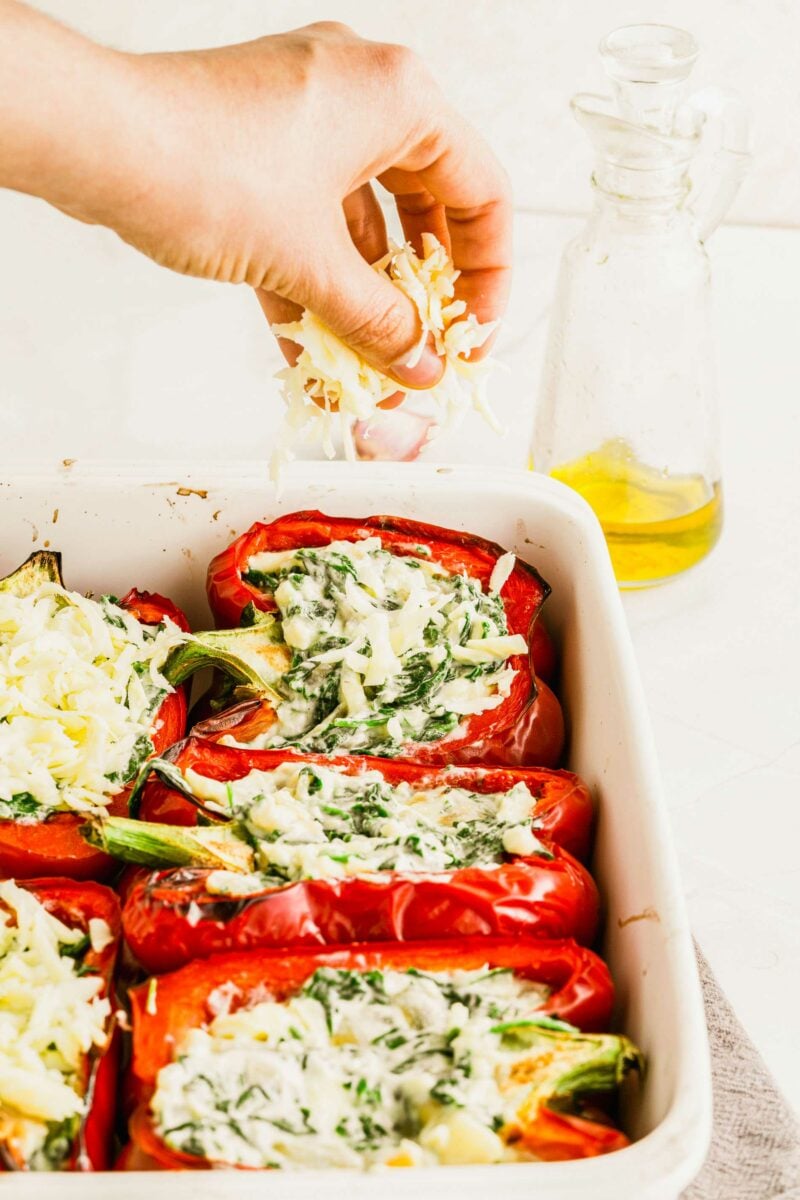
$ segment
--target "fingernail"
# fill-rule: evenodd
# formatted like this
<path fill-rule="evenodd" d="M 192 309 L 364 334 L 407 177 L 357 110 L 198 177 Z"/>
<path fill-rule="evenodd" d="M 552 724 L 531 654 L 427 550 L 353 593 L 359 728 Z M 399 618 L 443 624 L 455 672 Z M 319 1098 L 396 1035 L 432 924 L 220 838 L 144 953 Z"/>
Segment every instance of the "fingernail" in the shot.
<path fill-rule="evenodd" d="M 429 339 L 420 352 L 417 347 L 402 359 L 392 364 L 389 369 L 390 376 L 405 386 L 417 389 L 427 389 L 439 382 L 444 371 L 444 363 L 436 353 L 432 339 Z"/>

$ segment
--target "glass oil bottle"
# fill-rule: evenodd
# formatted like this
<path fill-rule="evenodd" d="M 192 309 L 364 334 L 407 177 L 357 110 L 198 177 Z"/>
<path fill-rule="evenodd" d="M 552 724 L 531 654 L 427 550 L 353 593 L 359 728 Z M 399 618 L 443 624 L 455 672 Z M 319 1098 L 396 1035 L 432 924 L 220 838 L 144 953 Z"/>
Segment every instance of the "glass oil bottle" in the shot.
<path fill-rule="evenodd" d="M 704 244 L 733 199 L 748 164 L 746 123 L 736 98 L 708 88 L 685 101 L 683 89 L 698 52 L 690 34 L 666 26 L 623 27 L 604 40 L 599 50 L 614 90 L 613 98 L 582 94 L 572 100 L 573 113 L 595 146 L 594 211 L 585 229 L 565 248 L 554 302 L 532 450 L 532 465 L 572 486 L 592 505 L 603 527 L 617 578 L 623 587 L 643 587 L 669 579 L 701 560 L 717 542 L 722 525 L 718 419 L 710 309 L 710 272 Z M 705 186 L 692 189 L 690 170 L 700 145 L 717 129 L 717 152 L 705 156 Z"/>

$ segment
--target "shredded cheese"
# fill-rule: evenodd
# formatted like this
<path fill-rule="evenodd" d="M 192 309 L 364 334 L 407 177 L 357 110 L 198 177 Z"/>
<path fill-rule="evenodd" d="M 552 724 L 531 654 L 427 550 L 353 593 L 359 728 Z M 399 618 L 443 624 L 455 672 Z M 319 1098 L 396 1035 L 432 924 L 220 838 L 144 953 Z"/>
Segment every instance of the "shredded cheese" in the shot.
<path fill-rule="evenodd" d="M 507 552 L 499 557 L 493 569 L 490 577 L 489 590 L 491 594 L 500 594 L 509 578 L 513 572 L 516 565 L 516 557 L 512 552 Z"/>
<path fill-rule="evenodd" d="M 97 974 L 79 974 L 75 958 L 63 950 L 80 944 L 85 934 L 67 926 L 49 913 L 36 897 L 11 881 L 0 882 L 0 1135 L 6 1142 L 22 1149 L 25 1162 L 40 1151 L 48 1134 L 48 1123 L 59 1123 L 85 1111 L 83 1060 L 92 1047 L 104 1047 L 107 1040 L 107 1023 L 111 1010 L 108 998 L 101 998 L 102 980 Z"/>
<path fill-rule="evenodd" d="M 88 922 L 88 931 L 92 950 L 96 953 L 101 953 L 113 940 L 113 935 L 111 929 L 106 921 L 100 918 L 90 918 Z"/>
<path fill-rule="evenodd" d="M 153 714 L 164 695 L 173 690 L 159 670 L 170 650 L 183 635 L 168 621 L 156 628 L 144 626 L 125 610 L 105 597 L 97 602 L 53 583 L 45 583 L 33 594 L 23 598 L 0 592 L 0 818 L 34 822 L 57 810 L 89 811 L 106 806 L 135 770 L 139 760 L 152 750 L 150 736 Z"/>
<path fill-rule="evenodd" d="M 274 327 L 276 333 L 301 347 L 297 363 L 278 372 L 287 413 L 272 462 L 272 478 L 278 481 L 283 464 L 293 457 L 290 446 L 304 432 L 318 435 L 327 458 L 335 457 L 333 437 L 337 415 L 346 457 L 354 459 L 353 423 L 373 417 L 380 403 L 398 391 L 397 383 L 367 363 L 316 316 L 306 309 L 298 321 Z M 421 324 L 420 352 L 428 336 L 432 336 L 437 354 L 444 360 L 444 373 L 439 383 L 424 393 L 435 409 L 440 424 L 450 425 L 471 409 L 478 411 L 497 433 L 502 431 L 487 401 L 486 390 L 492 360 L 469 361 L 471 352 L 484 344 L 497 323 L 482 323 L 466 312 L 465 302 L 453 299 L 458 273 L 445 249 L 431 233 L 422 236 L 422 258 L 408 245 L 391 244 L 390 252 L 372 266 L 385 275 L 415 304 Z"/>

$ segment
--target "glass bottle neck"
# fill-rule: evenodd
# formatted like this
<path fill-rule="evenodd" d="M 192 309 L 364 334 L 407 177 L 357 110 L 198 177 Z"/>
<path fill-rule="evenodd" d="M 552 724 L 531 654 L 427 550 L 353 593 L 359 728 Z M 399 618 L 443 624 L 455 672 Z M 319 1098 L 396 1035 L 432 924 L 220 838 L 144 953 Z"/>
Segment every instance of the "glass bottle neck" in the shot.
<path fill-rule="evenodd" d="M 602 213 L 610 213 L 623 218 L 663 220 L 679 212 L 691 188 L 685 165 L 671 164 L 662 168 L 637 169 L 600 159 L 596 163 L 592 178 L 597 209 Z"/>

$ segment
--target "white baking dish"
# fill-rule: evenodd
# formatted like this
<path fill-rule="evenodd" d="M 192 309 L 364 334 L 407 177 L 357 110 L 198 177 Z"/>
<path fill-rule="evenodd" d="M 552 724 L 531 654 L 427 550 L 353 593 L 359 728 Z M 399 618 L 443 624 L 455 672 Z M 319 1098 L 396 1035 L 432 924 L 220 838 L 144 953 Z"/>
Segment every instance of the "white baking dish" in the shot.
<path fill-rule="evenodd" d="M 11 570 L 35 548 L 61 549 L 68 587 L 121 594 L 131 586 L 165 592 L 185 608 L 194 622 L 208 622 L 203 580 L 209 559 L 255 520 L 302 508 L 318 508 L 336 515 L 398 514 L 477 532 L 501 543 L 537 566 L 554 590 L 546 614 L 563 647 L 563 696 L 571 728 L 569 764 L 597 790 L 600 811 L 594 866 L 605 902 L 606 924 L 602 948 L 618 985 L 618 1024 L 645 1050 L 650 1068 L 641 1092 L 627 1103 L 627 1129 L 638 1141 L 622 1152 L 583 1162 L 386 1171 L 378 1177 L 347 1172 L 131 1174 L 108 1176 L 15 1176 L 14 1195 L 92 1200 L 184 1200 L 265 1197 L 296 1200 L 324 1197 L 460 1200 L 485 1200 L 487 1193 L 528 1200 L 674 1200 L 699 1169 L 709 1141 L 711 1104 L 708 1053 L 698 979 L 647 715 L 623 614 L 599 525 L 585 502 L 558 483 L 522 472 L 383 464 L 306 464 L 289 470 L 280 502 L 276 501 L 263 464 L 123 466 L 66 463 L 51 471 L 15 469 L 0 478 L 0 574 Z"/>

